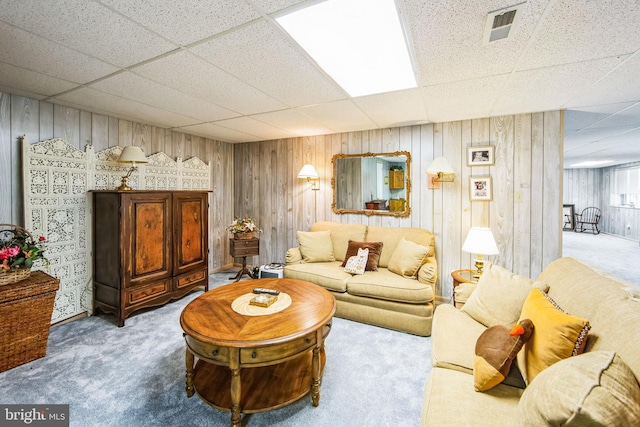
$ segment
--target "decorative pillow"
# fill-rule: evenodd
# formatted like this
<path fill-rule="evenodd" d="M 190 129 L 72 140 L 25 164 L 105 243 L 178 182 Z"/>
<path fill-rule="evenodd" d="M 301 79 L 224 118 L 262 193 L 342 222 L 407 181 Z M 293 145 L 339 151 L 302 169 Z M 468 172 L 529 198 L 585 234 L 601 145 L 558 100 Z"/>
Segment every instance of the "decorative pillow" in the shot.
<path fill-rule="evenodd" d="M 346 263 L 344 270 L 345 272 L 353 274 L 364 274 L 369 254 L 369 249 L 365 248 L 366 249 L 358 249 L 358 254 L 349 258 Z"/>
<path fill-rule="evenodd" d="M 429 252 L 429 248 L 402 238 L 396 247 L 390 259 L 387 267 L 389 271 L 400 275 L 407 278 L 416 278 L 419 269 L 424 262 Z"/>
<path fill-rule="evenodd" d="M 513 361 L 522 347 L 531 337 L 534 327 L 533 323 L 528 319 L 523 319 L 510 330 L 501 324 L 489 328 L 482 333 L 476 343 L 473 373 L 474 377 L 474 391 L 486 391 L 501 383 L 508 375 Z"/>
<path fill-rule="evenodd" d="M 535 324 L 535 330 L 530 340 L 525 344 L 524 348 L 517 356 L 518 365 L 526 383 L 530 384 L 540 372 L 559 361 L 582 353 L 586 344 L 587 334 L 590 328 L 588 320 L 573 316 L 566 313 L 545 293 L 537 289 L 532 289 L 523 306 L 521 319 L 529 319 Z"/>
<path fill-rule="evenodd" d="M 546 292 L 549 286 L 540 282 L 536 282 L 524 276 L 515 274 L 504 268 L 491 263 L 485 262 L 484 271 L 477 284 L 476 290 L 469 296 L 461 310 L 477 321 L 488 327 L 498 325 L 511 326 L 518 322 L 524 303 L 533 286 Z"/>
<path fill-rule="evenodd" d="M 333 254 L 333 247 L 329 231 L 306 232 L 298 231 L 297 234 L 301 254 L 304 262 L 310 263 L 317 262 L 322 262 L 335 261 L 335 258 Z"/>
<path fill-rule="evenodd" d="M 565 426 L 628 426 L 637 425 L 640 418 L 640 388 L 631 370 L 618 355 L 610 351 L 594 351 L 563 360 L 541 372 L 525 390 L 518 404 L 518 418 L 523 426 L 538 426 L 542 425 Z"/>
<path fill-rule="evenodd" d="M 369 250 L 369 254 L 367 263 L 366 267 L 366 271 L 378 271 L 378 265 L 381 252 L 383 246 L 383 242 L 369 242 L 357 241 L 349 240 L 347 249 L 342 266 L 345 267 L 348 259 L 357 254 L 360 248 L 366 248 Z"/>

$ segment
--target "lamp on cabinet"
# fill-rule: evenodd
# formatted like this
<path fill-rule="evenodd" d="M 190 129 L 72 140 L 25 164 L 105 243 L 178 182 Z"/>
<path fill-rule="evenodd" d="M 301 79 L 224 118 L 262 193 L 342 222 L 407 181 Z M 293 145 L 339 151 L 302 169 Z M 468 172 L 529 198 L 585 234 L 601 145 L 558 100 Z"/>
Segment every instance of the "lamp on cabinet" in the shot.
<path fill-rule="evenodd" d="M 298 179 L 304 179 L 306 178 L 310 185 L 312 190 L 319 190 L 319 176 L 313 165 L 309 164 L 305 164 L 298 174 Z"/>
<path fill-rule="evenodd" d="M 472 273 L 475 280 L 479 279 L 483 272 L 484 262 L 481 255 L 498 255 L 499 251 L 496 243 L 490 228 L 480 227 L 471 227 L 462 247 L 462 251 L 468 253 L 477 254 L 478 257 L 475 261 L 476 272 Z"/>
<path fill-rule="evenodd" d="M 137 170 L 137 164 L 147 163 L 148 161 L 144 153 L 141 148 L 133 146 L 128 146 L 123 149 L 117 161 L 123 163 L 130 163 L 131 167 L 127 174 L 121 178 L 121 185 L 115 189 L 121 191 L 128 191 L 133 189 L 128 185 L 127 181 L 133 171 Z"/>

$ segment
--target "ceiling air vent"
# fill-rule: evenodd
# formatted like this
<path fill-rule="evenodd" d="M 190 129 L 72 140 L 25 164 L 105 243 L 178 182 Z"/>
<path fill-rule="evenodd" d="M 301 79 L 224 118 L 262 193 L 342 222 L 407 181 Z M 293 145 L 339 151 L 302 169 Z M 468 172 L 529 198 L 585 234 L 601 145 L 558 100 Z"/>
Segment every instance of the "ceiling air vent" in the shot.
<path fill-rule="evenodd" d="M 520 9 L 524 3 L 523 3 L 506 8 L 505 8 L 489 13 L 485 27 L 484 44 L 486 44 L 500 40 L 508 39 L 513 36 L 515 27 L 519 19 L 521 13 Z"/>

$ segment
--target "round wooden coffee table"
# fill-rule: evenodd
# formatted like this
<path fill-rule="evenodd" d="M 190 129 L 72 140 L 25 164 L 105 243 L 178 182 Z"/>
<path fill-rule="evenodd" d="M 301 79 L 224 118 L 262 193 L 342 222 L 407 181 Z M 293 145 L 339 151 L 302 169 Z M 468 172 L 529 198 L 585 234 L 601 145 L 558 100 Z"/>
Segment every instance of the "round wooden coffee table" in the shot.
<path fill-rule="evenodd" d="M 189 398 L 196 392 L 206 402 L 216 408 L 231 412 L 231 427 L 241 427 L 241 413 L 259 412 L 282 407 L 297 400 L 311 392 L 313 405 L 318 407 L 320 395 L 320 381 L 325 362 L 324 341 L 330 331 L 331 321 L 336 309 L 336 302 L 331 293 L 319 286 L 308 282 L 291 279 L 271 278 L 238 282 L 216 288 L 203 294 L 188 304 L 182 312 L 180 319 L 186 342 L 186 390 Z M 260 315 L 255 306 L 251 306 L 253 315 L 241 314 L 232 309 L 232 303 L 240 301 L 256 287 L 276 289 L 281 292 L 280 303 L 290 297 L 291 303 L 281 311 L 272 314 Z M 194 366 L 195 356 L 198 360 Z"/>

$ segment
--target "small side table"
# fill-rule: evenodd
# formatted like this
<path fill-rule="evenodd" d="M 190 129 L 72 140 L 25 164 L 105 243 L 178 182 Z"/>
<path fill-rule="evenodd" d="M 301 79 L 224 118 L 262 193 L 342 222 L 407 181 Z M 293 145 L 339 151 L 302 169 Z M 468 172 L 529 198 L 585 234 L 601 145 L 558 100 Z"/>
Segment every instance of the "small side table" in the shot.
<path fill-rule="evenodd" d="M 454 306 L 456 306 L 455 295 L 455 288 L 462 283 L 477 283 L 477 280 L 472 276 L 475 270 L 469 269 L 463 269 L 459 270 L 456 270 L 451 273 L 453 280 L 453 286 L 452 299 Z"/>
<path fill-rule="evenodd" d="M 259 238 L 253 238 L 249 239 L 229 239 L 230 243 L 230 255 L 235 258 L 238 257 L 242 257 L 242 268 L 234 277 L 228 278 L 231 280 L 239 281 L 242 276 L 246 274 L 253 279 L 256 279 L 252 271 L 246 268 L 246 256 L 259 256 Z"/>

